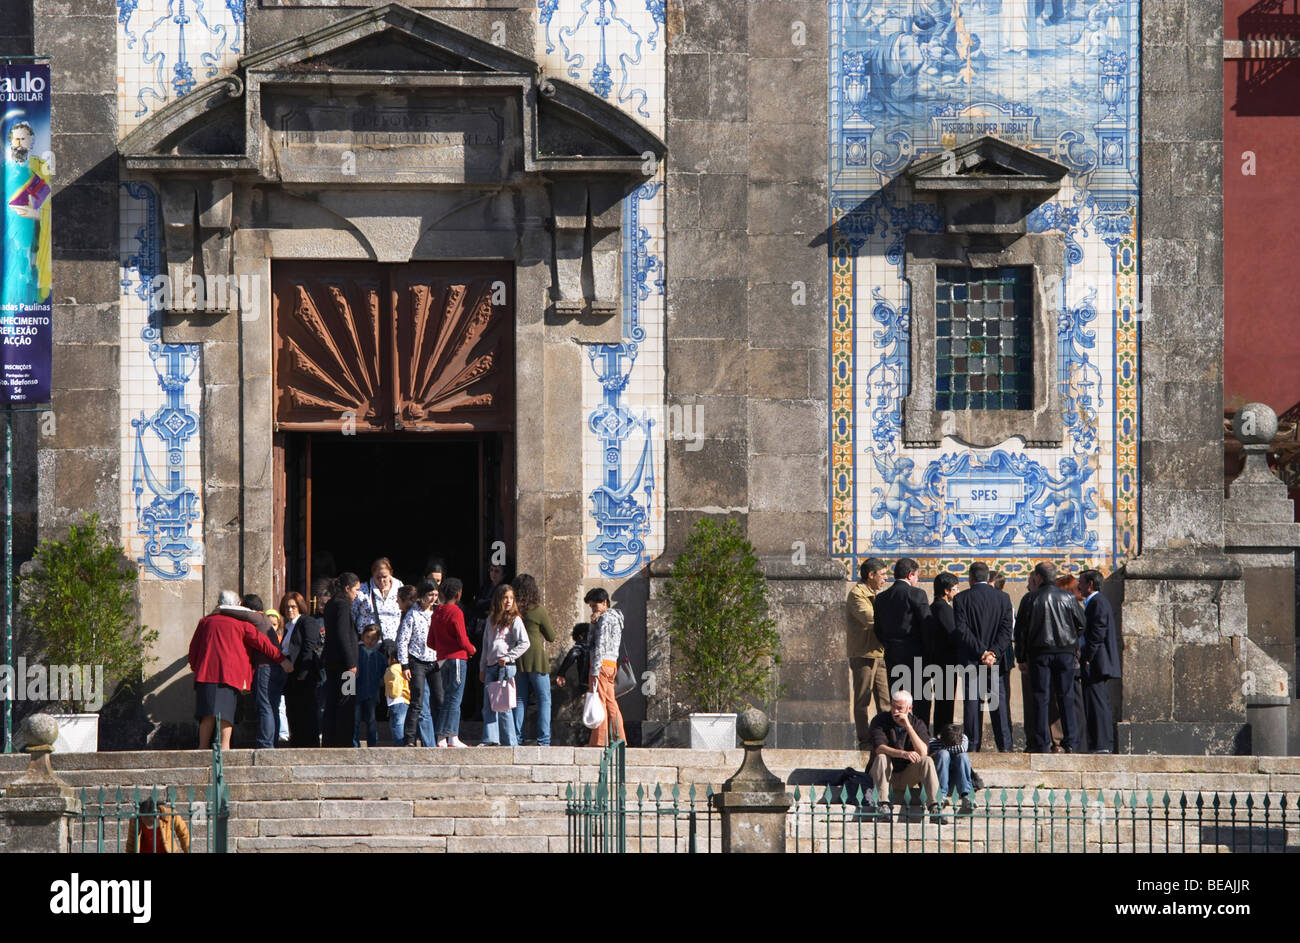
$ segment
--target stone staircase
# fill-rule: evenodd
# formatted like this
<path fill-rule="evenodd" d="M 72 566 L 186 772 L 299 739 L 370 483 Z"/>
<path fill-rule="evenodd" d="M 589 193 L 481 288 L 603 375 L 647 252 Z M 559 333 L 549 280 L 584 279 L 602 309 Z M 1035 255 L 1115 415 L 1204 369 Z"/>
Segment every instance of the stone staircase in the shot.
<path fill-rule="evenodd" d="M 561 852 L 568 849 L 565 791 L 597 781 L 601 750 L 559 746 L 448 749 L 402 748 L 231 750 L 223 758 L 232 801 L 231 850 L 242 852 L 306 851 Z M 1087 790 L 1092 804 L 1100 790 L 1109 806 L 1117 789 L 1125 806 L 1151 792 L 1157 809 L 1166 790 L 1176 804 L 1181 792 L 1233 792 L 1258 804 L 1267 793 L 1275 809 L 1284 792 L 1293 811 L 1300 796 L 1300 758 L 987 754 L 976 754 L 974 766 L 996 797 L 1007 788 L 1010 804 L 1030 804 L 1035 788 L 1044 802 L 1048 791 Z M 203 750 L 55 755 L 53 768 L 73 787 L 204 787 L 209 783 L 211 754 Z M 709 827 L 715 850 L 719 841 L 717 822 L 705 823 L 703 793 L 707 784 L 716 788 L 740 766 L 742 751 L 696 751 L 680 749 L 628 749 L 625 775 L 632 793 L 640 785 L 648 803 L 657 786 L 665 800 L 677 786 L 683 805 L 691 784 L 696 786 L 701 850 Z M 768 767 L 807 796 L 811 784 L 826 782 L 830 774 L 865 763 L 858 751 L 766 750 L 763 755 Z M 630 850 L 685 847 L 685 818 L 644 815 L 629 818 Z M 0 789 L 12 782 L 26 766 L 25 756 L 0 756 Z M 899 840 L 914 841 L 903 824 L 883 838 L 883 850 Z M 842 807 L 831 806 L 821 823 L 833 825 Z M 826 833 L 817 850 L 837 844 L 833 833 Z M 1300 835 L 1288 831 L 1288 847 L 1300 847 Z"/>

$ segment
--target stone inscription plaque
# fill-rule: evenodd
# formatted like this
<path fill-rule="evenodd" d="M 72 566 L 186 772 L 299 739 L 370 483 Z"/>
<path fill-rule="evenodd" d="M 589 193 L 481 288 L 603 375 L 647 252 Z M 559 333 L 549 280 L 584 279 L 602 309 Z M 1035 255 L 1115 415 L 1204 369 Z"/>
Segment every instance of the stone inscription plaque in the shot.
<path fill-rule="evenodd" d="M 507 146 L 504 102 L 453 102 L 335 101 L 327 105 L 288 100 L 274 104 L 270 122 L 273 152 L 282 178 L 291 182 L 446 183 L 501 181 L 508 174 L 513 150 Z"/>

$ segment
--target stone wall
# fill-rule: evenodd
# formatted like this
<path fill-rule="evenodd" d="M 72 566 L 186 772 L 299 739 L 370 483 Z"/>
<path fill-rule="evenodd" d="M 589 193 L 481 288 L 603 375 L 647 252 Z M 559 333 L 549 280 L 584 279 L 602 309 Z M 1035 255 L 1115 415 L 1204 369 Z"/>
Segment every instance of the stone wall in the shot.
<path fill-rule="evenodd" d="M 669 5 L 667 83 L 668 403 L 698 416 L 700 440 L 668 440 L 665 555 L 652 566 L 647 643 L 658 692 L 646 715 L 659 726 L 683 719 L 686 708 L 674 694 L 662 583 L 694 523 L 703 517 L 736 518 L 762 557 L 782 642 L 783 662 L 777 678 L 788 690 L 772 712 L 775 742 L 785 745 L 841 746 L 852 740 L 842 638 L 843 574 L 827 560 L 827 414 L 826 223 L 826 4 L 809 0 L 762 2 L 687 0 Z M 669 742 L 680 742 L 676 726 Z"/>
<path fill-rule="evenodd" d="M 116 75 L 111 50 L 116 48 L 115 12 L 99 2 L 32 2 L 33 49 L 51 56 L 52 146 L 56 161 L 53 197 L 53 415 L 56 434 L 39 438 L 39 449 L 24 450 L 20 466 L 34 460 L 39 470 L 38 499 L 39 537 L 58 537 L 86 511 L 96 513 L 114 538 L 119 532 L 120 447 L 118 417 L 119 346 L 117 244 L 118 172 L 115 129 Z"/>
<path fill-rule="evenodd" d="M 1142 80 L 1143 158 L 1141 214 L 1142 264 L 1147 276 L 1141 354 L 1141 485 L 1142 501 L 1141 554 L 1125 568 L 1123 613 L 1125 702 L 1119 725 L 1119 750 L 1132 752 L 1205 751 L 1219 753 L 1242 752 L 1247 742 L 1241 640 L 1247 630 L 1245 588 L 1238 563 L 1224 556 L 1224 495 L 1218 474 L 1207 477 L 1204 469 L 1220 467 L 1223 447 L 1222 402 L 1223 281 L 1221 214 L 1222 166 L 1222 10 L 1210 0 L 1164 0 L 1141 4 L 1144 65 Z"/>

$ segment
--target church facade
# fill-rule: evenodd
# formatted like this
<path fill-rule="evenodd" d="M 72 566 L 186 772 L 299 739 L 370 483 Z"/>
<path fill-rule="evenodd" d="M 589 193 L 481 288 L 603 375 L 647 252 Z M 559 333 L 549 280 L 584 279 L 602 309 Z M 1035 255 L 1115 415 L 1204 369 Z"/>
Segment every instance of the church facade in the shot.
<path fill-rule="evenodd" d="M 684 707 L 674 695 L 661 589 L 674 555 L 699 517 L 738 517 L 761 555 L 784 645 L 775 745 L 851 746 L 842 614 L 846 583 L 867 556 L 918 558 L 927 577 L 984 559 L 1016 583 L 1040 560 L 1112 572 L 1125 631 L 1126 695 L 1117 710 L 1124 750 L 1237 749 L 1248 708 L 1240 684 L 1248 624 L 1240 565 L 1225 554 L 1223 490 L 1198 472 L 1222 450 L 1221 29 L 1215 5 L 1197 0 L 901 0 L 420 0 L 323 5 L 307 0 L 119 0 L 112 14 L 33 1 L 31 47 L 54 57 L 56 435 L 21 427 L 20 539 L 56 535 L 85 508 L 101 514 L 139 569 L 141 621 L 162 632 L 147 707 L 157 723 L 184 721 L 190 708 L 184 658 L 190 632 L 222 588 L 278 596 L 385 555 L 409 582 L 436 556 L 473 588 L 493 561 L 537 576 L 557 627 L 583 618 L 583 592 L 604 585 L 627 614 L 630 653 L 644 680 L 626 704 L 644 743 L 673 739 Z"/>

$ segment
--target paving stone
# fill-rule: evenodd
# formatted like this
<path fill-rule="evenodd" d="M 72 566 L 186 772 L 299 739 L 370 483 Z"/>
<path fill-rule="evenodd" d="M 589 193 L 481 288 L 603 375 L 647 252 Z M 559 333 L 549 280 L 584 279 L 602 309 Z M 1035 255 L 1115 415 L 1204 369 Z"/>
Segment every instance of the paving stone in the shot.
<path fill-rule="evenodd" d="M 230 807 L 231 816 L 236 819 L 305 818 L 319 817 L 321 813 L 321 803 L 317 801 L 273 800 L 247 801 L 235 801 L 232 794 L 232 801 Z"/>
<path fill-rule="evenodd" d="M 1232 774 L 1218 773 L 1211 775 L 1138 773 L 1136 786 L 1138 790 L 1168 791 L 1177 790 L 1216 792 L 1222 793 L 1235 790 L 1248 791 L 1255 789 L 1267 788 L 1267 783 L 1262 777 L 1245 774 Z"/>
<path fill-rule="evenodd" d="M 211 770 L 212 756 L 211 751 L 193 750 L 166 751 L 165 750 L 86 753 L 55 753 L 50 760 L 55 771 L 76 770 L 144 769 L 185 768 Z M 254 750 L 228 750 L 223 753 L 223 766 L 228 770 L 233 767 L 252 765 Z M 24 757 L 16 757 L 24 769 L 27 763 Z"/>
<path fill-rule="evenodd" d="M 526 818 L 460 818 L 455 820 L 455 836 L 522 836 L 545 835 L 566 835 L 568 830 L 567 818 L 563 815 L 551 815 Z"/>
<path fill-rule="evenodd" d="M 549 781 L 544 782 L 514 783 L 504 783 L 492 784 L 492 792 L 497 795 L 522 797 L 527 796 L 565 796 L 566 783 L 557 783 Z"/>
<path fill-rule="evenodd" d="M 484 798 L 476 800 L 450 800 L 416 801 L 413 805 L 413 814 L 417 817 L 429 816 L 458 818 L 463 817 L 494 817 L 501 816 L 513 818 L 520 814 L 521 806 L 516 800 L 507 798 Z"/>
<path fill-rule="evenodd" d="M 353 818 L 349 819 L 264 819 L 259 822 L 259 835 L 264 836 L 335 836 L 339 837 L 380 836 L 453 835 L 455 819 L 415 818 L 399 819 Z"/>
<path fill-rule="evenodd" d="M 546 853 L 550 847 L 547 836 L 455 836 L 447 839 L 447 851 L 453 853 L 492 853 L 501 852 Z"/>
<path fill-rule="evenodd" d="M 1090 773 L 1080 774 L 1081 787 L 1092 792 L 1100 789 L 1109 791 L 1119 789 L 1136 789 L 1138 773 L 1129 772 Z"/>
<path fill-rule="evenodd" d="M 678 771 L 676 767 L 633 767 L 629 766 L 624 769 L 627 783 L 643 783 L 652 784 L 656 783 L 671 784 L 678 781 Z M 579 767 L 580 782 L 598 782 L 600 771 L 598 767 Z"/>
<path fill-rule="evenodd" d="M 373 853 L 391 851 L 424 852 L 445 852 L 447 839 L 443 837 L 379 837 L 360 839 L 348 837 L 275 837 L 241 838 L 235 842 L 237 852 L 322 852 Z"/>
<path fill-rule="evenodd" d="M 517 814 L 524 816 L 539 814 L 564 814 L 567 808 L 567 802 L 562 799 L 520 799 L 517 804 Z"/>
<path fill-rule="evenodd" d="M 231 796 L 232 800 L 249 801 L 290 801 L 316 799 L 321 795 L 319 786 L 314 783 L 242 783 L 230 785 Z"/>
<path fill-rule="evenodd" d="M 363 818 L 412 818 L 413 802 L 408 800 L 367 801 L 361 800 L 328 800 L 320 803 L 319 817 L 329 819 L 358 817 Z"/>
<path fill-rule="evenodd" d="M 514 748 L 513 757 L 513 762 L 517 764 L 546 765 L 573 765 L 575 748 L 567 746 L 528 746 Z"/>
<path fill-rule="evenodd" d="M 524 782 L 532 780 L 534 768 L 527 766 L 501 765 L 484 765 L 482 766 L 463 766 L 459 768 L 458 778 L 462 781 L 474 781 L 487 783 L 506 782 Z M 553 767 L 539 767 L 539 769 L 548 770 Z"/>
<path fill-rule="evenodd" d="M 1300 774 L 1275 773 L 1268 776 L 1269 790 L 1296 794 L 1300 794 Z"/>
<path fill-rule="evenodd" d="M 328 766 L 297 766 L 288 771 L 271 767 L 261 768 L 260 773 L 291 773 L 294 781 L 335 780 L 355 780 L 361 778 L 376 780 L 443 780 L 458 779 L 459 766 L 409 766 L 332 765 Z"/>
<path fill-rule="evenodd" d="M 484 785 L 480 783 L 467 783 L 447 781 L 425 782 L 402 781 L 394 783 L 379 783 L 371 782 L 361 783 L 331 782 L 321 783 L 318 787 L 320 797 L 324 799 L 410 799 L 419 800 L 449 798 L 471 798 L 484 796 Z"/>
<path fill-rule="evenodd" d="M 531 773 L 532 780 L 536 782 L 557 783 L 575 783 L 580 781 L 581 770 L 588 768 L 584 766 L 548 766 L 546 767 L 533 767 Z"/>

